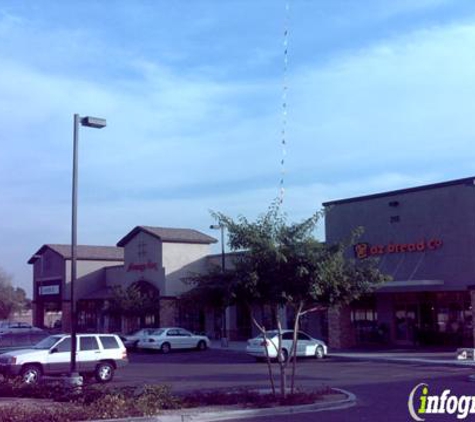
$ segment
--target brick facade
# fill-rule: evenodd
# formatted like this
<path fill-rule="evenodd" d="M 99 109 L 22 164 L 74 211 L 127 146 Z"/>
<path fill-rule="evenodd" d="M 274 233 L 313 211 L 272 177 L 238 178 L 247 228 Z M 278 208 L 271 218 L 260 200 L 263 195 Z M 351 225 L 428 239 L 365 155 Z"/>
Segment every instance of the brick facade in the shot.
<path fill-rule="evenodd" d="M 177 314 L 176 299 L 172 298 L 160 298 L 160 326 L 164 327 L 169 326 L 173 326 L 177 325 Z"/>
<path fill-rule="evenodd" d="M 350 307 L 346 306 L 345 307 L 331 308 L 328 311 L 329 337 L 329 346 L 336 349 L 353 347 L 356 343 L 354 328 L 351 322 L 351 312 Z"/>
<path fill-rule="evenodd" d="M 470 294 L 472 313 L 472 321 L 475 321 L 475 291 L 471 286 L 470 289 Z M 475 326 L 474 324 L 472 330 L 473 334 L 473 346 L 475 349 Z"/>
<path fill-rule="evenodd" d="M 62 331 L 67 333 L 71 332 L 71 303 L 68 299 L 68 301 L 63 301 L 61 305 L 62 305 Z"/>

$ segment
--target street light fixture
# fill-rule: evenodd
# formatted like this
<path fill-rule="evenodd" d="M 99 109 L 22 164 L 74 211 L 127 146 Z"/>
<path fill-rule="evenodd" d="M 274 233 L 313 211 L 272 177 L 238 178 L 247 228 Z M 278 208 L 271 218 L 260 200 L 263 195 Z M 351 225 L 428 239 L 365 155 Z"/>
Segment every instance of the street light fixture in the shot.
<path fill-rule="evenodd" d="M 225 226 L 222 224 L 218 224 L 216 225 L 210 225 L 210 229 L 217 230 L 221 230 L 221 269 L 223 276 L 225 272 L 225 253 L 224 232 Z M 221 347 L 228 347 L 227 329 L 226 314 L 226 306 L 223 311 L 222 320 L 222 328 Z"/>
<path fill-rule="evenodd" d="M 84 126 L 99 129 L 106 127 L 106 121 L 105 119 L 88 116 L 81 118 L 79 114 L 74 114 L 73 139 L 73 167 L 72 190 L 72 215 L 71 238 L 71 284 L 70 299 L 71 307 L 70 311 L 71 337 L 70 379 L 71 384 L 76 385 L 82 385 L 82 380 L 78 373 L 76 368 L 77 332 L 76 303 L 75 304 L 74 286 L 77 275 L 77 192 L 78 170 L 78 150 L 79 126 Z"/>

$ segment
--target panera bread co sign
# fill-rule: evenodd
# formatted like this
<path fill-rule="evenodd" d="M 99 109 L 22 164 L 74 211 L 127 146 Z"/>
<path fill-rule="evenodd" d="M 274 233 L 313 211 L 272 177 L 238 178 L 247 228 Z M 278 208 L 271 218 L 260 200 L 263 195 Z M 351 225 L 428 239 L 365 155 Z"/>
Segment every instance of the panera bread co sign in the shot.
<path fill-rule="evenodd" d="M 380 256 L 389 254 L 433 251 L 442 247 L 443 243 L 441 239 L 431 239 L 429 240 L 422 240 L 411 243 L 391 243 L 384 245 L 379 244 L 375 245 L 372 245 L 368 243 L 359 243 L 354 246 L 355 256 L 359 259 L 363 259 L 374 256 Z"/>

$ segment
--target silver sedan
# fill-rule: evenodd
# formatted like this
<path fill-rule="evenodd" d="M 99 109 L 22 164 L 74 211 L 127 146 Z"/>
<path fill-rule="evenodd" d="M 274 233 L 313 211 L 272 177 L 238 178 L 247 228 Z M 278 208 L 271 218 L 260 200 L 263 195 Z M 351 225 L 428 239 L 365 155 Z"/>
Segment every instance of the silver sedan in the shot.
<path fill-rule="evenodd" d="M 266 333 L 266 339 L 261 335 L 247 341 L 246 353 L 255 357 L 259 360 L 266 358 L 267 354 L 271 358 L 276 358 L 278 348 L 279 338 L 277 330 L 273 330 Z M 303 332 L 299 331 L 297 335 L 297 340 L 296 355 L 299 357 L 312 356 L 318 359 L 322 359 L 326 356 L 328 351 L 327 346 L 323 341 L 315 339 Z M 282 330 L 282 351 L 281 360 L 287 360 L 291 352 L 293 341 L 293 330 Z"/>
<path fill-rule="evenodd" d="M 159 329 L 139 340 L 137 347 L 140 349 L 159 350 L 163 353 L 168 353 L 172 350 L 177 349 L 188 349 L 205 350 L 210 346 L 210 341 L 208 337 L 201 335 L 196 335 L 184 329 L 175 327 L 171 327 L 167 328 L 163 328 Z"/>
<path fill-rule="evenodd" d="M 121 337 L 124 344 L 127 348 L 136 348 L 140 340 L 151 334 L 160 328 L 157 327 L 155 328 L 144 328 L 140 329 Z"/>

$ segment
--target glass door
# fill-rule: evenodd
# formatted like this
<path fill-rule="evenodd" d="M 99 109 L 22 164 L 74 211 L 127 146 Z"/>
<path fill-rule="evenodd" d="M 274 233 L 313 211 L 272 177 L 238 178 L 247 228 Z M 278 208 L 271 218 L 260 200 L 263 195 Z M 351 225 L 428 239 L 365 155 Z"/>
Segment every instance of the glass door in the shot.
<path fill-rule="evenodd" d="M 397 344 L 406 345 L 414 345 L 416 340 L 415 335 L 416 327 L 418 319 L 418 312 L 417 305 L 413 304 L 408 304 L 406 305 L 398 305 L 395 310 L 395 340 Z"/>

